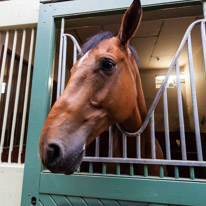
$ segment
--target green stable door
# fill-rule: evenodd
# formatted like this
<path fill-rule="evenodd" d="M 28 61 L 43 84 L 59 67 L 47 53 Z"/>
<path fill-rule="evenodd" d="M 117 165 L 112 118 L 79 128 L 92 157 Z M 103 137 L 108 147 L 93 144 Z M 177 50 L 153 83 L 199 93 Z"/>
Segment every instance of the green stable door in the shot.
<path fill-rule="evenodd" d="M 89 17 L 118 14 L 123 14 L 132 2 L 131 0 L 111 0 L 107 1 L 93 0 L 76 0 L 72 1 L 67 1 L 52 3 L 43 0 L 40 6 L 36 45 L 31 101 L 30 107 L 29 122 L 26 153 L 22 199 L 21 206 L 35 205 L 46 206 L 67 206 L 65 205 L 80 206 L 88 205 L 94 206 L 103 205 L 120 206 L 118 205 L 127 206 L 132 205 L 140 206 L 175 205 L 192 205 L 196 206 L 201 205 L 206 205 L 206 182 L 202 180 L 191 179 L 166 178 L 160 177 L 152 178 L 144 176 L 109 175 L 103 174 L 78 173 L 69 176 L 60 174 L 53 174 L 43 170 L 38 154 L 38 144 L 41 131 L 47 116 L 50 109 L 53 72 L 53 64 L 55 41 L 56 23 L 60 22 L 61 18 L 70 19 L 76 18 Z M 165 8 L 186 6 L 201 5 L 201 1 L 191 0 L 142 0 L 142 5 L 145 10 L 161 9 Z"/>

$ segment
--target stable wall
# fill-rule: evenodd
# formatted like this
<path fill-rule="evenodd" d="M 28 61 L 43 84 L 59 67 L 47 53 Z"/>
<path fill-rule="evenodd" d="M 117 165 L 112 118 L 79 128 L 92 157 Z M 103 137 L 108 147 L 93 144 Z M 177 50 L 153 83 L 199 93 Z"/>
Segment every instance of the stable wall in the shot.
<path fill-rule="evenodd" d="M 25 25 L 32 24 L 37 24 L 38 20 L 39 4 L 39 0 L 14 0 L 10 1 L 6 1 L 0 2 L 0 29 L 2 28 L 21 27 Z"/>
<path fill-rule="evenodd" d="M 0 180 L 1 184 L 0 185 L 0 205 L 3 206 L 20 206 L 21 202 L 22 185 L 23 181 L 23 172 L 24 166 L 22 165 L 18 165 L 12 164 L 14 165 L 10 165 L 2 164 L 4 165 L 0 165 Z"/>
<path fill-rule="evenodd" d="M 0 56 L 1 58 L 2 47 L 4 44 L 5 34 L 4 30 L 10 30 L 26 28 L 35 28 L 37 24 L 38 20 L 39 0 L 13 0 L 11 1 L 0 1 L 0 43 Z M 21 206 L 21 198 L 23 178 L 24 164 L 19 165 L 15 164 L 9 164 L 3 163 L 5 164 L 0 164 L 0 206 Z M 24 59 L 28 61 L 28 57 L 30 42 L 30 31 L 28 31 L 27 34 Z M 21 46 L 22 32 L 18 32 L 18 39 L 17 43 L 16 54 L 19 55 Z M 13 41 L 13 35 L 11 32 L 9 39 L 9 44 L 8 48 L 12 51 Z"/>

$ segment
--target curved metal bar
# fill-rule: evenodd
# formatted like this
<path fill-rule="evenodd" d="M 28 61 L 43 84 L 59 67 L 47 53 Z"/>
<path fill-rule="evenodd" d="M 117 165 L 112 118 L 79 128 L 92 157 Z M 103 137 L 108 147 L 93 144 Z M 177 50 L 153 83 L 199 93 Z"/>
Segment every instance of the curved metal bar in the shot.
<path fill-rule="evenodd" d="M 162 94 L 164 90 L 165 85 L 166 85 L 170 75 L 176 63 L 177 59 L 178 59 L 185 44 L 192 30 L 197 24 L 201 24 L 202 22 L 206 22 L 206 19 L 202 19 L 194 22 L 189 26 L 184 36 L 176 53 L 175 56 L 174 56 L 168 71 L 162 84 L 159 90 L 158 91 L 156 96 L 151 106 L 143 123 L 139 130 L 135 132 L 129 132 L 124 129 L 121 125 L 117 124 L 116 125 L 120 131 L 126 135 L 131 137 L 135 137 L 142 134 L 143 130 L 144 131 L 148 124 L 152 114 L 156 107 Z"/>
<path fill-rule="evenodd" d="M 79 44 L 73 35 L 69 34 L 63 34 L 63 36 L 69 37 L 73 42 L 75 46 L 76 44 L 77 49 L 80 55 L 82 51 L 80 46 L 79 45 Z"/>

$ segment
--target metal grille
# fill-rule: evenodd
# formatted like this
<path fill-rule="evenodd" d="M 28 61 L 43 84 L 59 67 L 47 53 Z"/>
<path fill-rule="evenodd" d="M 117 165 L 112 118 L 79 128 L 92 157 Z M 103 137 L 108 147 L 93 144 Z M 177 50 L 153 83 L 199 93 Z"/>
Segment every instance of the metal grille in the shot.
<path fill-rule="evenodd" d="M 135 135 L 127 132 L 127 136 L 123 135 L 123 144 L 122 146 L 123 154 L 122 158 L 114 158 L 112 153 L 113 149 L 113 138 L 112 127 L 109 128 L 108 153 L 108 157 L 100 157 L 100 141 L 99 137 L 96 138 L 95 149 L 95 156 L 84 156 L 84 162 L 89 162 L 89 170 L 91 174 L 93 170 L 93 162 L 100 162 L 103 164 L 102 173 L 106 173 L 106 163 L 117 163 L 117 174 L 120 174 L 120 163 L 125 163 L 130 164 L 130 174 L 134 173 L 133 164 L 140 164 L 144 165 L 144 172 L 146 177 L 148 174 L 148 165 L 160 165 L 160 176 L 164 176 L 163 171 L 163 165 L 170 165 L 174 166 L 174 174 L 177 179 L 179 176 L 178 166 L 190 166 L 190 177 L 193 179 L 195 175 L 194 172 L 194 167 L 206 167 L 206 161 L 203 160 L 203 156 L 200 130 L 198 113 L 196 92 L 194 74 L 193 58 L 192 49 L 191 32 L 196 25 L 201 25 L 201 33 L 205 72 L 206 76 L 206 46 L 205 19 L 202 20 L 198 20 L 191 24 L 187 30 L 175 55 L 163 82 L 150 108 L 142 126 Z M 185 45 L 187 46 L 187 51 L 190 80 L 190 84 L 192 99 L 193 113 L 195 133 L 196 150 L 197 154 L 197 160 L 188 160 L 187 155 L 183 109 L 182 96 L 181 92 L 180 77 L 179 57 L 182 52 Z M 167 88 L 167 84 L 169 77 L 174 69 L 176 70 L 176 78 L 177 100 L 179 121 L 181 148 L 182 159 L 178 160 L 171 159 L 171 150 L 170 139 L 169 122 Z M 154 122 L 155 109 L 161 97 L 163 97 L 164 122 L 165 138 L 165 143 L 166 159 L 157 159 L 155 151 L 155 120 Z M 60 46 L 58 87 L 57 98 L 63 91 L 65 84 L 65 76 L 66 46 L 66 37 L 70 37 L 74 43 L 74 64 L 76 61 L 77 47 L 79 52 L 80 52 L 78 44 L 71 35 L 64 34 L 64 19 L 62 19 Z M 152 159 L 145 159 L 141 158 L 141 135 L 150 122 L 151 138 L 151 143 Z M 136 158 L 127 158 L 127 139 L 131 136 L 136 136 L 136 144 L 137 151 Z"/>
<path fill-rule="evenodd" d="M 0 36 L 1 56 L 0 61 L 1 65 L 0 76 L 0 122 L 0 163 L 3 162 L 9 163 L 14 162 L 20 164 L 24 162 L 25 149 L 26 139 L 26 135 L 28 119 L 28 111 L 30 99 L 31 87 L 32 68 L 33 50 L 35 35 L 35 29 L 25 29 L 21 30 L 14 30 L 0 31 Z"/>

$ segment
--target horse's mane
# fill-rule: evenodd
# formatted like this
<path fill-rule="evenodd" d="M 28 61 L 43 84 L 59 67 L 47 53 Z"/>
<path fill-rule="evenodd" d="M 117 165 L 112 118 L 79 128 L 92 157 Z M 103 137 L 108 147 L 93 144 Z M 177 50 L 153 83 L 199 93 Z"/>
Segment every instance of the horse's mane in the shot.
<path fill-rule="evenodd" d="M 82 51 L 78 58 L 80 58 L 90 50 L 96 47 L 101 41 L 114 37 L 114 35 L 110 32 L 101 32 L 97 34 L 88 39 L 87 42 L 84 43 L 81 48 L 82 50 Z M 129 44 L 129 48 L 132 53 L 133 54 L 136 61 L 137 64 L 138 62 L 138 56 L 136 50 L 130 45 Z"/>

